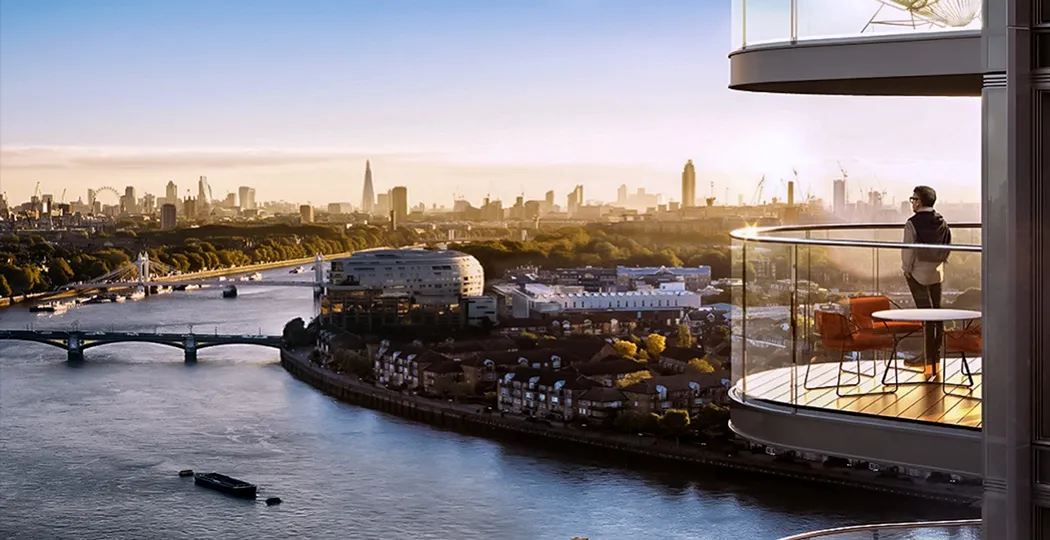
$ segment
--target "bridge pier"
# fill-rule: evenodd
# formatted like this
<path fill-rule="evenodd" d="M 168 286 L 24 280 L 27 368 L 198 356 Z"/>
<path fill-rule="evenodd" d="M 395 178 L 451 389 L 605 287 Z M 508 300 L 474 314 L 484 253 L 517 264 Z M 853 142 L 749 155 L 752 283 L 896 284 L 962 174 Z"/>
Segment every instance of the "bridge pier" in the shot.
<path fill-rule="evenodd" d="M 80 334 L 76 333 L 70 333 L 67 338 L 67 362 L 82 362 L 84 359 L 84 355 L 82 346 L 83 344 Z"/>
<path fill-rule="evenodd" d="M 194 364 L 197 360 L 197 349 L 195 335 L 190 334 L 185 337 L 184 346 L 184 361 L 188 364 Z"/>

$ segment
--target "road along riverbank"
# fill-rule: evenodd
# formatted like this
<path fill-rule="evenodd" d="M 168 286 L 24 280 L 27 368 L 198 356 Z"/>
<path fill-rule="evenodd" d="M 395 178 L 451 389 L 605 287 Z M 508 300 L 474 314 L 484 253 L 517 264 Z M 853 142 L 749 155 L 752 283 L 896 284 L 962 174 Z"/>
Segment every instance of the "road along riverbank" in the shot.
<path fill-rule="evenodd" d="M 867 471 L 808 467 L 803 465 L 772 463 L 770 456 L 742 453 L 729 457 L 722 453 L 690 445 L 680 446 L 668 441 L 658 441 L 654 443 L 653 439 L 585 430 L 572 427 L 547 426 L 526 422 L 523 418 L 507 417 L 481 411 L 477 405 L 462 405 L 402 393 L 362 382 L 353 377 L 326 370 L 311 363 L 308 358 L 308 351 L 281 349 L 281 364 L 292 376 L 344 402 L 377 410 L 439 427 L 487 437 L 500 438 L 618 458 L 628 457 L 636 461 L 641 458 L 646 464 L 711 468 L 821 483 L 939 501 L 952 504 L 975 505 L 981 500 L 981 486 L 962 486 L 927 483 L 923 480 L 865 478 Z"/>

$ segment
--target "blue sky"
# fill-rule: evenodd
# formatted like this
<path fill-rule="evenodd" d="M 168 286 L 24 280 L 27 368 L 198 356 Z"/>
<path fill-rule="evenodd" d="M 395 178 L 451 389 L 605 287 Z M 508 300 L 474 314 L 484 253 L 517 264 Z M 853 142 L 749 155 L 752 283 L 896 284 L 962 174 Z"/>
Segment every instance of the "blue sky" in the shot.
<path fill-rule="evenodd" d="M 450 204 L 451 194 L 540 197 L 546 187 L 564 191 L 581 182 L 588 197 L 614 199 L 616 187 L 623 182 L 677 197 L 678 171 L 688 157 L 696 161 L 700 178 L 716 182 L 716 193 L 751 193 L 759 175 L 789 176 L 796 167 L 815 193 L 825 195 L 840 160 L 860 185 L 905 192 L 916 181 L 954 183 L 960 200 L 979 197 L 980 105 L 977 99 L 841 98 L 744 94 L 727 91 L 731 22 L 729 1 L 531 0 L 223 1 L 3 0 L 0 4 L 0 133 L 2 189 L 17 201 L 27 197 L 38 180 L 44 192 L 131 183 L 158 194 L 168 179 L 189 186 L 198 175 L 207 175 L 217 192 L 234 191 L 239 184 L 257 185 L 261 199 L 358 201 L 364 160 L 372 157 L 378 189 L 408 185 L 412 200 Z"/>

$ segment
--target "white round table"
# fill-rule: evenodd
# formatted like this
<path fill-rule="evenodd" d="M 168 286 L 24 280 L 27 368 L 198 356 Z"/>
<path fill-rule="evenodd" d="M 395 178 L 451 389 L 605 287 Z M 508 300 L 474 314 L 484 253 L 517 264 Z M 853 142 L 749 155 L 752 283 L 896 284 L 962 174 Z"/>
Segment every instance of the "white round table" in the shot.
<path fill-rule="evenodd" d="M 872 313 L 873 318 L 892 321 L 923 322 L 940 322 L 970 320 L 981 319 L 982 313 L 978 311 L 970 310 L 939 308 L 917 308 L 913 309 L 900 309 L 882 310 Z"/>
<path fill-rule="evenodd" d="M 982 318 L 982 312 L 971 310 L 940 308 L 915 308 L 913 309 L 900 309 L 882 310 L 873 312 L 871 316 L 876 319 L 891 321 L 938 323 L 953 321 L 972 321 Z M 941 358 L 933 359 L 926 358 L 926 364 L 924 370 L 925 375 L 929 378 L 936 377 L 938 373 L 938 364 Z M 923 333 L 925 338 L 927 330 L 927 325 L 923 324 Z M 946 353 L 945 346 L 942 342 L 942 352 Z"/>

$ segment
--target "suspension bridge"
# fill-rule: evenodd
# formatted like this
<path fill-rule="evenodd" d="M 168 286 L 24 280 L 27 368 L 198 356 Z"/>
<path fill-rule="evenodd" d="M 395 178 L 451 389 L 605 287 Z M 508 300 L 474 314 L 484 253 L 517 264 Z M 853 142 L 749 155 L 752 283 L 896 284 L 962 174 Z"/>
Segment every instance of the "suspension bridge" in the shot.
<path fill-rule="evenodd" d="M 152 343 L 177 348 L 183 350 L 186 363 L 194 363 L 197 359 L 197 350 L 222 345 L 255 345 L 276 348 L 280 348 L 282 344 L 282 336 L 258 335 L 213 334 L 186 332 L 188 333 L 162 333 L 114 332 L 98 331 L 94 332 L 45 330 L 0 330 L 0 341 L 22 341 L 39 343 L 67 350 L 67 358 L 69 362 L 83 361 L 85 349 L 113 343 Z"/>
<path fill-rule="evenodd" d="M 177 287 L 191 285 L 231 285 L 231 281 L 214 277 L 195 277 L 181 274 L 177 269 L 162 262 L 150 259 L 147 253 L 140 253 L 136 260 L 111 271 L 104 275 L 92 280 L 66 285 L 58 290 L 82 290 L 116 288 L 133 288 L 140 287 L 147 291 L 152 287 Z M 236 281 L 236 286 L 272 286 L 321 288 L 324 280 L 323 257 L 320 253 L 314 257 L 313 281 L 293 280 L 260 280 Z M 245 274 L 252 271 L 245 269 Z"/>

